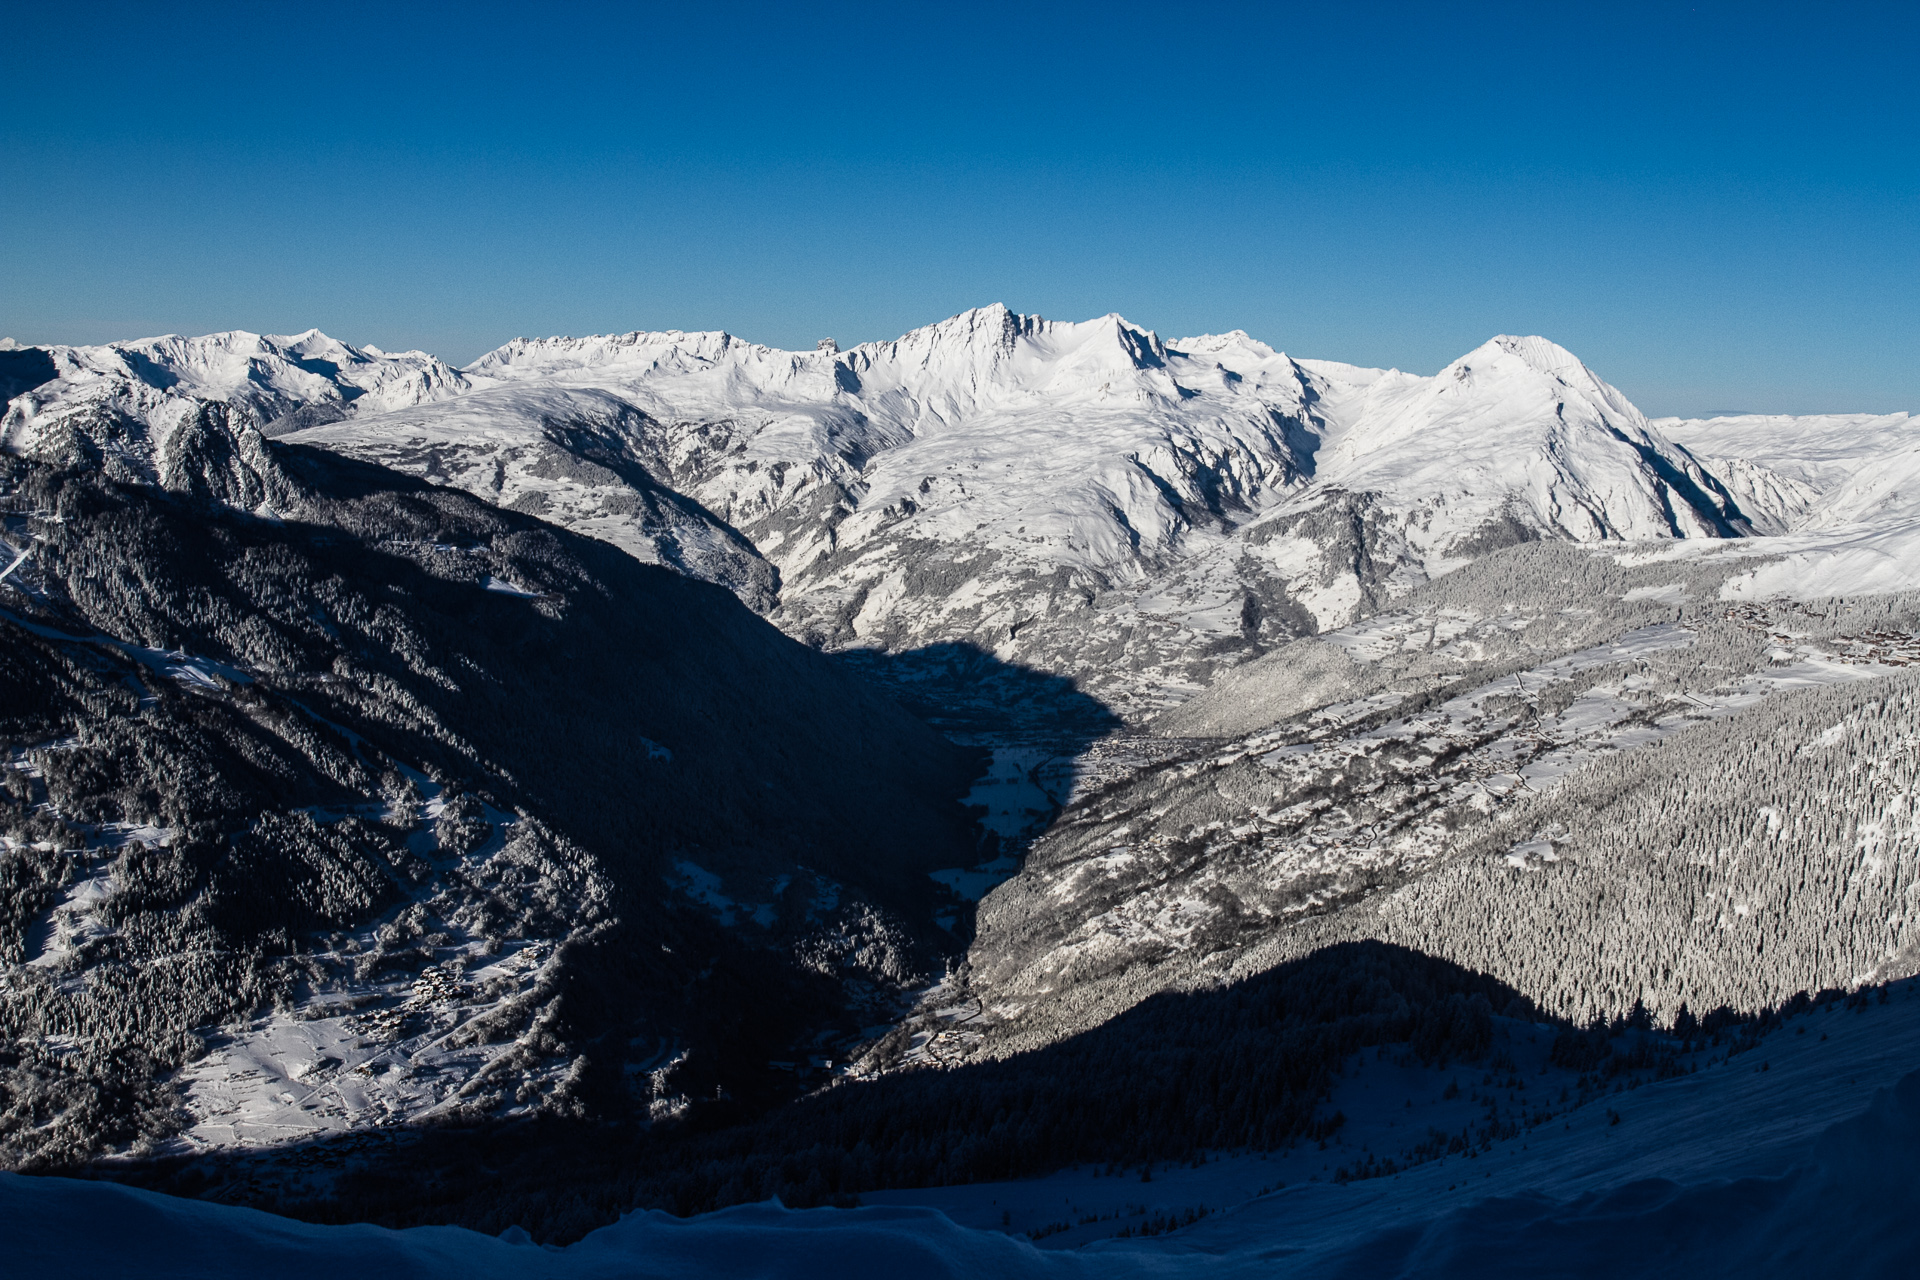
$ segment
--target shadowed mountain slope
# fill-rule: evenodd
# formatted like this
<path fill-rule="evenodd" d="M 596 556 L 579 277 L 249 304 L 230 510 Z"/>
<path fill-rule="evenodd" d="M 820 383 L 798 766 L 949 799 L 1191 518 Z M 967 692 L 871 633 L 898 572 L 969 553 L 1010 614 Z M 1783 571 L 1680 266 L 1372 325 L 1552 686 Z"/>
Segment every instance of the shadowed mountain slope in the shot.
<path fill-rule="evenodd" d="M 604 544 L 375 467 L 202 423 L 192 427 L 195 475 L 225 477 L 270 519 L 184 493 L 11 459 L 4 465 L 8 575 L 0 585 L 0 734 L 8 761 L 0 870 L 12 888 L 0 932 L 7 1056 L 0 1134 L 10 1161 L 59 1159 L 134 1140 L 225 1144 L 442 1114 L 671 1113 L 722 1087 L 747 1097 L 783 1088 L 764 1063 L 797 1037 L 848 1034 L 939 965 L 927 870 L 965 861 L 975 837 L 957 802 L 975 761 L 825 659 L 775 632 L 722 589 L 642 564 Z"/>

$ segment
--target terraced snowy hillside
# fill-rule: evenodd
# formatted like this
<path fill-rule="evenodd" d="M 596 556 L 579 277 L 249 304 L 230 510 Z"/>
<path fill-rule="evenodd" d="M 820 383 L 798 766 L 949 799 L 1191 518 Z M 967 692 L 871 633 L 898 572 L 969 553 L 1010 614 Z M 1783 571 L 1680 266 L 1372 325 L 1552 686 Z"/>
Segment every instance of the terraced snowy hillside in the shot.
<path fill-rule="evenodd" d="M 1412 594 L 1400 610 L 1284 648 L 1241 668 L 1158 722 L 1166 747 L 1083 788 L 1013 876 L 983 899 L 965 1001 L 980 1013 L 954 1051 L 1006 1053 L 1094 1025 L 1155 991 L 1204 987 L 1349 938 L 1379 937 L 1498 976 L 1539 1004 L 1579 1020 L 1719 1007 L 1762 1009 L 1802 991 L 1905 975 L 1920 963 L 1920 939 L 1903 904 L 1920 883 L 1920 848 L 1912 822 L 1911 667 L 1920 661 L 1920 618 L 1912 594 L 1762 605 L 1719 598 L 1742 562 L 1625 555 L 1537 543 L 1500 552 Z M 1594 933 L 1564 932 L 1565 922 L 1595 914 Z M 1845 781 L 1822 781 L 1830 754 Z M 1678 871 L 1679 847 L 1697 872 Z"/>

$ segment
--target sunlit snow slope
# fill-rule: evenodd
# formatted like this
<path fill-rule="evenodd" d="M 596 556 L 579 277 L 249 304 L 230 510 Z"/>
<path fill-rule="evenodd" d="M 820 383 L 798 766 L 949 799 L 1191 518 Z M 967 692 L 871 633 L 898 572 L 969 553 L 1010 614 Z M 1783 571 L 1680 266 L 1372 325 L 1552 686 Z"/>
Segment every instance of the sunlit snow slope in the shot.
<path fill-rule="evenodd" d="M 514 341 L 462 371 L 478 390 L 461 398 L 313 428 L 296 437 L 444 478 L 596 533 L 606 522 L 550 449 L 568 429 L 584 429 L 750 541 L 780 572 L 778 623 L 823 645 L 895 651 L 964 640 L 1007 660 L 1077 675 L 1113 701 L 1157 705 L 1198 688 L 1214 668 L 1276 640 L 1348 621 L 1356 610 L 1489 548 L 1528 538 L 1722 537 L 1751 531 L 1726 489 L 1569 353 L 1541 339 L 1498 338 L 1431 378 L 1292 359 L 1238 332 L 1169 342 L 1114 315 L 1072 325 L 993 307 L 966 313 L 890 342 L 801 353 L 777 351 L 711 332 Z"/>
<path fill-rule="evenodd" d="M 1697 452 L 1749 509 L 1768 512 L 1773 522 L 1767 531 L 1783 534 L 1748 546 L 1720 548 L 1718 552 L 1768 559 L 1730 587 L 1728 594 L 1760 599 L 1778 595 L 1807 599 L 1831 594 L 1885 592 L 1920 588 L 1920 419 L 1906 412 L 1885 415 L 1847 414 L 1804 416 L 1742 415 L 1700 420 L 1661 419 L 1654 425 Z"/>
<path fill-rule="evenodd" d="M 372 346 L 356 348 L 313 330 L 293 336 L 263 336 L 236 330 L 194 338 L 169 336 L 97 346 L 21 349 L 45 352 L 44 381 L 20 388 L 5 417 L 5 444 L 12 451 L 42 450 L 65 423 L 106 415 L 124 418 L 132 432 L 126 443 L 137 449 L 148 430 L 163 438 L 173 420 L 203 401 L 222 404 L 258 425 L 286 428 L 358 412 L 379 411 L 460 394 L 469 384 L 457 371 L 425 352 L 388 353 Z"/>
<path fill-rule="evenodd" d="M 1920 456 L 1906 415 L 1651 421 L 1566 350 L 1540 337 L 1497 337 L 1429 377 L 1290 357 L 1238 331 L 1168 341 L 1113 314 L 1081 323 L 1052 322 L 995 305 L 850 350 L 779 351 L 720 333 L 669 332 L 516 340 L 457 371 L 426 355 L 352 348 L 314 332 L 282 339 L 240 333 L 9 353 L 5 448 L 155 476 L 186 465 L 168 451 L 179 422 L 211 414 L 424 476 L 615 543 L 637 557 L 727 585 L 790 633 L 829 648 L 904 653 L 961 641 L 1003 660 L 1069 676 L 1124 714 L 1143 714 L 1190 696 L 1220 671 L 1286 640 L 1343 625 L 1486 551 L 1526 539 L 1714 541 L 1915 518 Z"/>

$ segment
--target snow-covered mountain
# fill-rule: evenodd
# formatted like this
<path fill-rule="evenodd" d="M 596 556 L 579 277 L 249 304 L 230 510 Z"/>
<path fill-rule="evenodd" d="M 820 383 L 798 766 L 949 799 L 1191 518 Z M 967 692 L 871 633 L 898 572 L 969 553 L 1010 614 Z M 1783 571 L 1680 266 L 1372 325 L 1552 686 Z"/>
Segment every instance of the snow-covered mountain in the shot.
<path fill-rule="evenodd" d="M 1315 474 L 1323 486 L 1379 494 L 1395 506 L 1420 511 L 1411 538 L 1429 564 L 1508 517 L 1535 533 L 1581 541 L 1738 536 L 1750 531 L 1745 518 L 1715 478 L 1653 428 L 1625 397 L 1586 368 L 1572 353 L 1542 338 L 1501 336 L 1458 359 L 1431 378 L 1362 374 L 1321 364 L 1326 439 Z"/>
<path fill-rule="evenodd" d="M 284 438 L 293 443 L 327 448 L 440 483 L 456 485 L 490 501 L 613 543 L 643 562 L 667 565 L 699 579 L 725 584 L 757 611 L 767 612 L 777 603 L 778 574 L 746 538 L 691 497 L 669 486 L 647 441 L 652 420 L 618 395 L 597 387 L 511 384 L 489 387 L 455 399 L 296 431 Z"/>
<path fill-rule="evenodd" d="M 1771 509 L 1781 526 L 1769 530 L 1777 535 L 1747 545 L 1715 547 L 1714 554 L 1761 561 L 1752 571 L 1728 587 L 1728 595 L 1762 600 L 1779 594 L 1800 599 L 1920 589 L 1920 417 L 1897 413 L 1802 416 L 1743 415 L 1701 420 L 1660 419 L 1655 426 L 1695 451 L 1751 509 Z M 1704 548 L 1675 548 L 1673 553 L 1691 558 Z"/>
<path fill-rule="evenodd" d="M 629 545 L 607 507 L 632 501 L 605 472 L 575 476 L 554 454 L 582 435 L 686 497 L 719 523 L 706 542 L 731 547 L 735 530 L 780 572 L 778 624 L 825 647 L 904 651 L 963 640 L 1008 661 L 1075 676 L 1113 703 L 1155 706 L 1199 688 L 1217 664 L 1326 626 L 1489 548 L 1525 538 L 1725 537 L 1754 525 L 1721 483 L 1565 350 L 1539 339 L 1498 338 L 1431 378 L 1290 358 L 1239 332 L 1169 342 L 1116 316 L 1061 324 L 994 306 L 849 351 L 780 352 L 719 333 L 641 333 L 585 339 L 516 340 L 461 371 L 475 390 L 460 398 L 310 428 L 290 436 L 447 480 Z"/>
<path fill-rule="evenodd" d="M 1787 530 L 1804 531 L 1858 523 L 1920 519 L 1920 419 L 1905 412 L 1885 415 L 1847 414 L 1801 416 L 1741 415 L 1702 419 L 1659 419 L 1654 426 L 1707 460 L 1743 498 L 1785 517 Z"/>
<path fill-rule="evenodd" d="M 1291 358 L 1239 332 L 1167 341 L 1116 316 L 1066 325 L 990 307 L 852 350 L 779 351 L 712 332 L 517 340 L 461 370 L 325 339 L 228 334 L 74 349 L 1 346 L 0 571 L 0 898 L 1 1164 L 54 1163 L 174 1141 L 220 1148 L 175 1186 L 343 1216 L 422 1215 L 569 1239 L 631 1204 L 818 1203 L 1002 1179 L 1100 1177 L 1015 1227 L 997 1205 L 979 1223 L 1070 1244 L 1172 1222 L 1121 1169 L 1231 1158 L 1313 1191 L 1249 1209 L 1259 1233 L 1211 1237 L 1259 1271 L 1358 1178 L 1421 1232 L 1466 1176 L 1562 1198 L 1474 1210 L 1526 1224 L 1604 1219 L 1581 1201 L 1653 1166 L 1592 1164 L 1618 1117 L 1700 1133 L 1791 1071 L 1811 1088 L 1860 1063 L 1831 998 L 1917 973 L 1920 601 L 1920 454 L 1907 416 L 1651 422 L 1567 351 L 1541 338 L 1497 337 L 1431 377 Z M 996 703 L 992 766 L 967 795 L 991 841 L 953 803 L 978 762 L 855 677 L 864 669 L 933 714 Z M 1018 743 L 1022 697 L 1159 715 L 1148 733 Z M 1772 1046 L 1773 1079 L 1728 1062 L 1791 1015 L 1824 1032 Z M 1615 1095 L 1693 1079 L 1719 1103 L 1656 1107 Z M 1672 1175 L 1787 1177 L 1752 1163 L 1673 1161 Z M 850 657 L 830 663 L 692 577 L 721 582 L 789 633 Z M 1351 1210 L 1330 1259 L 1387 1220 Z M 393 1122 L 459 1125 L 382 1139 Z M 1909 1043 L 1882 1035 L 1875 1071 Z M 537 1114 L 559 1127 L 487 1128 Z"/>
<path fill-rule="evenodd" d="M 217 401 L 272 433 L 286 415 L 304 409 L 300 425 L 357 412 L 379 411 L 454 396 L 468 389 L 468 379 L 439 359 L 421 351 L 389 353 L 372 346 L 356 348 L 314 330 L 291 336 L 265 336 L 235 330 L 190 339 L 173 335 L 97 346 L 32 348 L 45 354 L 52 376 L 39 386 L 23 388 L 30 398 L 9 408 L 6 439 L 9 449 L 31 449 L 38 435 L 60 418 L 93 406 L 116 408 L 144 422 L 162 422 L 184 402 Z"/>
<path fill-rule="evenodd" d="M 175 444 L 182 425 L 236 440 L 248 428 L 405 470 L 615 543 L 637 557 L 727 585 L 789 633 L 826 648 L 906 656 L 968 644 L 997 662 L 1063 676 L 1131 719 L 1196 694 L 1218 672 L 1299 636 L 1339 627 L 1494 548 L 1533 539 L 1709 542 L 1907 520 L 1920 508 L 1920 439 L 1907 415 L 1651 421 L 1568 351 L 1540 337 L 1496 337 L 1430 377 L 1290 357 L 1238 331 L 1168 341 L 1113 314 L 1083 323 L 1052 322 L 995 305 L 850 350 L 779 351 L 722 333 L 644 332 L 583 338 L 517 339 L 458 371 L 426 355 L 354 348 L 312 332 L 282 339 L 238 333 L 7 353 L 16 389 L 0 439 L 12 451 L 81 460 L 178 485 L 206 447 Z"/>
<path fill-rule="evenodd" d="M 902 650 L 955 640 L 1061 671 L 1090 646 L 1126 647 L 1146 621 L 1126 605 L 1156 574 L 1305 476 L 1314 443 L 1307 431 L 1307 392 L 1291 362 L 1257 388 L 1211 363 L 1193 363 L 1117 317 L 1060 325 L 994 307 L 968 313 L 888 343 L 802 353 L 780 352 L 719 334 L 632 334 L 619 337 L 515 342 L 473 364 L 467 375 L 494 388 L 435 409 L 366 417 L 292 437 L 408 466 L 399 449 L 441 445 L 441 423 L 466 411 L 485 412 L 509 480 L 542 491 L 548 509 L 563 510 L 578 490 L 569 477 L 531 474 L 537 465 L 510 444 L 574 419 L 584 396 L 626 406 L 625 432 L 654 475 L 745 535 L 781 572 L 780 625 L 824 645 Z"/>
<path fill-rule="evenodd" d="M 568 1113 L 576 1085 L 640 1121 L 684 1094 L 790 1085 L 766 1060 L 858 1042 L 901 987 L 921 985 L 953 943 L 933 917 L 944 898 L 929 873 L 968 857 L 977 839 L 959 802 L 975 760 L 834 662 L 782 635 L 724 590 L 637 562 L 604 543 L 322 450 L 279 450 L 249 431 L 220 460 L 224 477 L 247 469 L 279 518 L 19 458 L 0 457 L 0 1167 L 43 1167 L 167 1139 L 186 1149 L 291 1141 L 478 1107 L 478 1114 Z"/>
<path fill-rule="evenodd" d="M 279 431 L 303 423 L 331 420 L 364 409 L 378 410 L 460 394 L 466 379 L 442 361 L 423 352 L 387 353 L 373 347 L 355 348 L 313 330 L 285 338 L 233 331 L 192 338 L 169 336 L 99 346 L 23 348 L 2 352 L 10 402 L 0 420 L 0 450 L 97 468 L 112 477 L 195 491 L 232 488 L 207 471 L 205 452 L 231 453 L 247 430 Z"/>

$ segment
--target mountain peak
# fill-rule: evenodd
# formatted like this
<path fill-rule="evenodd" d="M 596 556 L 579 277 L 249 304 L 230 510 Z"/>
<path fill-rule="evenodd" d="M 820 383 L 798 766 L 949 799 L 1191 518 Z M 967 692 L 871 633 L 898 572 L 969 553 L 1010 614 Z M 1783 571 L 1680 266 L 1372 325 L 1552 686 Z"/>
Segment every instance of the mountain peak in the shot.
<path fill-rule="evenodd" d="M 1575 371 L 1589 378 L 1595 378 L 1581 360 L 1570 351 L 1547 338 L 1535 335 L 1520 335 L 1502 334 L 1494 337 L 1449 364 L 1442 373 L 1455 372 L 1497 362 L 1515 361 L 1537 372 L 1558 378 Z"/>
<path fill-rule="evenodd" d="M 479 357 L 461 371 L 471 376 L 521 378 L 623 366 L 653 367 L 690 360 L 707 364 L 738 348 L 767 353 L 769 349 L 745 342 L 724 331 L 636 330 L 624 333 L 540 338 L 518 337 Z"/>
<path fill-rule="evenodd" d="M 1538 336 L 1498 335 L 1444 367 L 1430 383 L 1437 393 L 1473 392 L 1474 399 L 1507 397 L 1517 392 L 1522 384 L 1544 378 L 1543 386 L 1560 388 L 1549 392 L 1557 399 L 1570 395 L 1591 402 L 1598 412 L 1620 419 L 1643 424 L 1645 418 L 1618 389 L 1607 383 L 1572 352 L 1547 338 Z"/>

